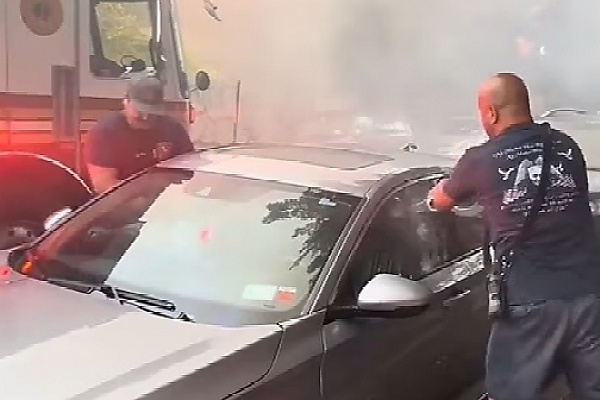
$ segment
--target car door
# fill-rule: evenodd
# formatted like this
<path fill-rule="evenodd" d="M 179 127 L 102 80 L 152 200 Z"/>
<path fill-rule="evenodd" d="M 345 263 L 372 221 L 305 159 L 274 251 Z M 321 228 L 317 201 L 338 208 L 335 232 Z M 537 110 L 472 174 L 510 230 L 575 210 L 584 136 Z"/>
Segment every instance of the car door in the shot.
<path fill-rule="evenodd" d="M 404 275 L 420 280 L 442 297 L 442 306 L 446 313 L 448 325 L 445 338 L 449 347 L 444 365 L 447 369 L 446 378 L 452 380 L 459 387 L 470 384 L 483 375 L 486 345 L 489 329 L 489 322 L 487 316 L 487 297 L 483 259 L 480 249 L 483 241 L 483 222 L 480 207 L 476 204 L 461 205 L 451 212 L 438 212 L 424 211 L 429 189 L 436 183 L 437 179 L 426 179 L 407 188 L 403 192 L 405 201 L 410 203 L 414 225 L 421 227 L 416 230 L 424 231 L 420 246 L 422 255 L 429 261 L 409 271 L 403 271 Z"/>
<path fill-rule="evenodd" d="M 431 307 L 421 315 L 403 319 L 385 319 L 359 318 L 329 321 L 324 327 L 323 333 L 325 352 L 322 374 L 324 400 L 369 400 L 398 399 L 423 400 L 447 400 L 460 389 L 454 380 L 448 362 L 458 343 L 451 330 L 456 325 L 451 319 L 457 316 L 443 302 L 458 295 L 454 286 L 444 287 L 432 287 L 435 291 Z M 424 180 L 391 192 L 375 213 L 365 233 L 357 243 L 341 281 L 333 303 L 337 305 L 354 305 L 360 290 L 368 280 L 378 273 L 396 273 L 431 285 L 437 276 L 448 273 L 444 263 L 440 262 L 443 249 L 438 242 L 429 241 L 435 237 L 432 224 L 434 220 L 425 219 L 429 225 L 424 225 L 422 216 L 416 214 L 417 207 L 428 218 L 432 212 L 414 199 L 424 199 L 434 182 L 430 180 Z"/>
<path fill-rule="evenodd" d="M 483 372 L 488 323 L 486 311 L 487 301 L 482 258 L 480 249 L 483 238 L 483 226 L 480 209 L 477 205 L 463 206 L 452 212 L 432 212 L 427 206 L 428 193 L 440 177 L 428 177 L 405 187 L 399 194 L 404 210 L 400 213 L 393 213 L 392 216 L 406 212 L 406 216 L 399 219 L 395 226 L 410 227 L 415 233 L 413 243 L 418 262 L 405 263 L 401 271 L 402 276 L 422 282 L 434 292 L 440 302 L 433 305 L 444 310 L 446 327 L 443 339 L 446 345 L 442 373 L 449 391 L 460 390 L 480 377 Z"/>

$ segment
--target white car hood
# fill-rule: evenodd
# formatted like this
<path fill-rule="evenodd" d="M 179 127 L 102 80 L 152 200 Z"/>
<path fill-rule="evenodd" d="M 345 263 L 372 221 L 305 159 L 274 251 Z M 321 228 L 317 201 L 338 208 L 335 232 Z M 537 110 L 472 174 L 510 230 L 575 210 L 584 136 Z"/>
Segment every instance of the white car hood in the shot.
<path fill-rule="evenodd" d="M 211 383 L 203 382 L 202 399 L 219 399 L 260 379 L 270 368 L 278 347 L 281 333 L 278 325 L 229 328 L 196 324 L 168 319 L 141 312 L 134 308 L 120 305 L 101 296 L 81 294 L 12 273 L 13 278 L 0 283 L 0 377 L 0 400 L 57 400 L 74 399 L 115 400 L 136 399 L 161 388 L 168 394 L 168 385 L 187 375 L 195 374 L 230 357 L 242 360 L 253 350 L 251 345 L 260 342 L 260 357 L 251 354 L 252 364 L 246 364 L 246 371 L 238 371 L 234 378 Z"/>

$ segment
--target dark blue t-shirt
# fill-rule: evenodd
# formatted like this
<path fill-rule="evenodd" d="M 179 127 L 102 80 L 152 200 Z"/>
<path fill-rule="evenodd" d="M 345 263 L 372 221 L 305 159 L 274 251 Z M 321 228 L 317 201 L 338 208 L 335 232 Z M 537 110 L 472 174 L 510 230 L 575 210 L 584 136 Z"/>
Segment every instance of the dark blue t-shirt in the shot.
<path fill-rule="evenodd" d="M 108 115 L 97 123 L 88 133 L 85 148 L 86 162 L 97 166 L 118 169 L 118 179 L 124 179 L 146 168 L 171 157 L 193 151 L 193 147 L 188 134 L 182 125 L 173 118 L 166 116 L 158 117 L 154 129 L 134 129 L 127 122 L 126 118 L 122 112 L 118 111 Z"/>
<path fill-rule="evenodd" d="M 541 173 L 543 144 L 541 135 L 550 134 L 554 144 L 550 166 L 550 184 L 541 210 L 531 229 L 527 239 L 516 252 L 513 268 L 508 273 L 508 299 L 513 304 L 520 304 L 542 300 L 571 298 L 584 294 L 600 294 L 600 243 L 596 237 L 589 201 L 587 172 L 584 158 L 578 145 L 571 137 L 544 124 L 528 124 L 515 127 L 480 146 L 468 150 L 458 162 L 445 188 L 446 192 L 456 201 L 463 201 L 470 197 L 476 197 L 483 209 L 493 243 L 498 253 L 510 249 L 525 219 L 525 212 L 529 210 L 535 198 Z"/>

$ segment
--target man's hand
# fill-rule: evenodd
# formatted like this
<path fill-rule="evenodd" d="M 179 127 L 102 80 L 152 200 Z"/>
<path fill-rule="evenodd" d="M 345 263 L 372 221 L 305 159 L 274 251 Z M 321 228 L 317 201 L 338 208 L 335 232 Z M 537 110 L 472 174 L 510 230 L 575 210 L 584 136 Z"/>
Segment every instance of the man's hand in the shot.
<path fill-rule="evenodd" d="M 430 192 L 428 197 L 429 207 L 437 211 L 450 211 L 457 203 L 449 196 L 448 196 L 444 190 L 444 186 L 448 179 L 444 179 L 439 182 Z"/>
<path fill-rule="evenodd" d="M 97 195 L 106 191 L 119 182 L 119 180 L 117 177 L 117 169 L 111 168 L 106 168 L 87 163 L 87 167 L 88 171 L 92 184 L 94 190 Z"/>

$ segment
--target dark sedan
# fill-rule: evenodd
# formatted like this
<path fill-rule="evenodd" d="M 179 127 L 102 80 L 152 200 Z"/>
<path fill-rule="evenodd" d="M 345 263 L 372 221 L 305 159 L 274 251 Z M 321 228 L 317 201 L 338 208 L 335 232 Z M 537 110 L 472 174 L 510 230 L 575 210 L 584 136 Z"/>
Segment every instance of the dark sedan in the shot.
<path fill-rule="evenodd" d="M 138 175 L 74 212 L 61 212 L 48 221 L 48 231 L 33 244 L 10 253 L 11 270 L 0 272 L 0 349 L 1 399 L 132 399 L 359 400 L 372 399 L 441 400 L 458 399 L 464 389 L 481 378 L 488 329 L 484 269 L 480 252 L 482 224 L 477 206 L 458 207 L 453 213 L 433 213 L 426 206 L 427 193 L 446 172 L 453 160 L 416 153 L 378 154 L 345 149 L 281 145 L 239 145 L 178 157 Z"/>

